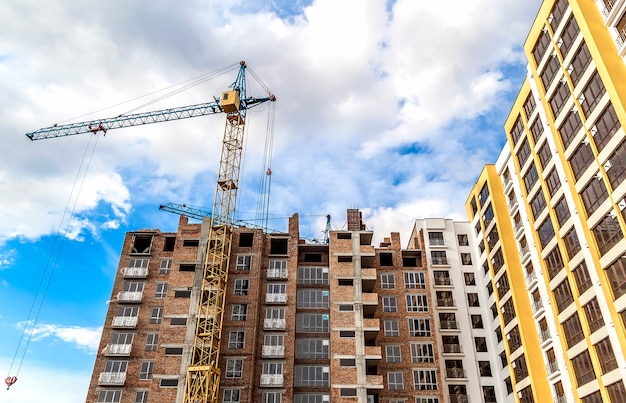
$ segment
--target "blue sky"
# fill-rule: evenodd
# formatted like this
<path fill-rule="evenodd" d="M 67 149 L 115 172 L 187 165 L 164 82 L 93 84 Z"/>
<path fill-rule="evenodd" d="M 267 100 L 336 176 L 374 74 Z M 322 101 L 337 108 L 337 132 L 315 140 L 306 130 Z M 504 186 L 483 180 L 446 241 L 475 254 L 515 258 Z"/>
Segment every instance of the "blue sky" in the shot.
<path fill-rule="evenodd" d="M 344 225 L 346 208 L 362 208 L 367 226 L 375 231 L 376 241 L 396 230 L 406 239 L 415 218 L 441 216 L 464 220 L 463 201 L 484 163 L 494 163 L 504 142 L 503 121 L 526 73 L 521 47 L 541 1 L 449 0 L 444 8 L 432 1 L 388 0 L 249 1 L 213 2 L 198 0 L 184 3 L 138 0 L 130 3 L 119 0 L 86 2 L 25 0 L 0 3 L 0 281 L 0 367 L 8 376 L 12 359 L 42 274 L 53 275 L 16 384 L 10 391 L 0 390 L 0 402 L 83 402 L 125 232 L 143 227 L 174 231 L 179 217 L 157 210 L 160 203 L 175 202 L 211 209 L 223 121 L 219 115 L 116 131 L 98 139 L 78 200 L 69 197 L 84 153 L 94 145 L 94 135 L 30 142 L 23 133 L 96 111 L 244 60 L 277 96 L 269 227 L 285 230 L 287 216 L 300 212 L 303 238 L 320 237 L 327 213 L 332 215 L 335 228 Z M 249 128 L 239 209 L 241 219 L 254 218 L 267 115 L 264 106 L 249 115 Z M 213 100 L 235 79 L 235 71 L 157 104 L 155 108 L 181 106 Z M 131 105 L 124 104 L 80 119 L 110 117 L 127 111 Z M 69 226 L 62 216 L 69 199 L 77 214 Z M 263 89 L 250 80 L 248 94 L 263 97 Z M 68 229 L 57 239 L 58 228 Z M 50 256 L 55 265 L 45 265 Z"/>

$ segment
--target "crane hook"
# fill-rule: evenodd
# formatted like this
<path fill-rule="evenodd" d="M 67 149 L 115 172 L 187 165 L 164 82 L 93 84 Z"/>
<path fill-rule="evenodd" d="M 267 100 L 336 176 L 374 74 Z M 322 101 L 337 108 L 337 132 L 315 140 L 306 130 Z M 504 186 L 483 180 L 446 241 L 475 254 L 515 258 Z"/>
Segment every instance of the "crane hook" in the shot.
<path fill-rule="evenodd" d="M 15 376 L 11 377 L 9 377 L 5 378 L 5 382 L 7 386 L 7 390 L 9 390 L 9 389 L 12 385 L 16 383 L 18 378 Z"/>

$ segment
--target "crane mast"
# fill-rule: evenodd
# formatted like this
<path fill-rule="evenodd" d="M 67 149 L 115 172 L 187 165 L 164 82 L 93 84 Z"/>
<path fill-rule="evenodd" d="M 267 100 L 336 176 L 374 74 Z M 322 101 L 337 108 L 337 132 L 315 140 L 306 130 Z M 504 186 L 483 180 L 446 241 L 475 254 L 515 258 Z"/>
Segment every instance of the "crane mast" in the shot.
<path fill-rule="evenodd" d="M 30 140 L 38 140 L 87 133 L 106 133 L 108 130 L 219 113 L 226 113 L 225 125 L 207 247 L 203 269 L 196 326 L 190 364 L 187 369 L 183 403 L 217 403 L 219 399 L 220 372 L 219 363 L 221 339 L 232 237 L 243 148 L 247 109 L 265 102 L 277 100 L 271 92 L 264 98 L 246 97 L 246 63 L 241 61 L 237 77 L 230 90 L 223 93 L 220 99 L 213 102 L 149 112 L 121 115 L 111 118 L 59 125 L 44 128 L 25 134 Z"/>

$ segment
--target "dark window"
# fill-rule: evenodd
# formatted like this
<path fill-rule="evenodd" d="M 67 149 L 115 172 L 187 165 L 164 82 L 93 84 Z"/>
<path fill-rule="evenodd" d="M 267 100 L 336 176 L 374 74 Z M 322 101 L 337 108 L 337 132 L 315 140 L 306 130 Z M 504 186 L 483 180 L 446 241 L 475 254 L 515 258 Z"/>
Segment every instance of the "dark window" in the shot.
<path fill-rule="evenodd" d="M 471 202 L 471 206 L 473 214 L 475 215 L 477 211 L 477 206 L 476 199 L 474 198 L 472 198 Z"/>
<path fill-rule="evenodd" d="M 584 306 L 585 313 L 589 324 L 590 329 L 592 333 L 597 330 L 604 326 L 603 316 L 598 303 L 597 298 L 593 298 L 591 301 Z"/>
<path fill-rule="evenodd" d="M 518 383 L 522 380 L 526 378 L 528 375 L 528 371 L 525 358 L 523 354 L 519 357 L 519 358 L 513 361 L 512 365 L 514 368 L 514 372 L 516 383 Z"/>
<path fill-rule="evenodd" d="M 350 304 L 340 304 L 339 307 L 339 311 L 354 311 L 354 305 Z"/>
<path fill-rule="evenodd" d="M 339 331 L 339 337 L 346 338 L 354 338 L 355 336 L 355 331 Z"/>
<path fill-rule="evenodd" d="M 554 118 L 556 118 L 569 98 L 570 96 L 570 92 L 568 86 L 566 82 L 561 81 L 558 85 L 551 98 L 549 101 L 553 114 Z"/>
<path fill-rule="evenodd" d="M 582 176 L 585 171 L 591 164 L 594 160 L 594 156 L 591 148 L 588 142 L 582 142 L 574 152 L 569 160 L 570 165 L 576 179 L 578 180 Z"/>
<path fill-rule="evenodd" d="M 288 239 L 284 238 L 274 238 L 270 240 L 270 255 L 287 255 L 288 253 Z"/>
<path fill-rule="evenodd" d="M 614 299 L 618 298 L 626 293 L 626 258 L 621 257 L 604 270 L 606 274 L 612 289 L 614 295 Z"/>
<path fill-rule="evenodd" d="M 550 150 L 549 145 L 546 141 L 540 148 L 538 152 L 538 154 L 542 168 L 545 169 L 545 168 L 551 159 L 552 158 L 552 154 Z"/>
<path fill-rule="evenodd" d="M 530 191 L 537 181 L 538 179 L 538 175 L 535 164 L 533 162 L 524 177 L 524 183 L 526 188 L 526 192 L 530 194 Z"/>
<path fill-rule="evenodd" d="M 549 58 L 540 75 L 543 84 L 545 89 L 547 89 L 559 70 L 559 63 L 558 59 L 555 55 L 551 55 Z"/>
<path fill-rule="evenodd" d="M 557 219 L 559 226 L 563 226 L 563 225 L 571 215 L 567 202 L 564 196 L 556 203 L 554 209 Z"/>
<path fill-rule="evenodd" d="M 603 400 L 602 396 L 600 391 L 595 392 L 583 397 L 581 400 L 581 403 L 605 403 Z"/>
<path fill-rule="evenodd" d="M 612 104 L 610 102 L 609 104 L 595 122 L 594 126 L 590 129 L 593 136 L 593 139 L 599 152 L 603 150 L 605 146 L 610 140 L 615 133 L 621 126 L 616 114 L 615 110 Z"/>
<path fill-rule="evenodd" d="M 527 118 L 531 118 L 530 117 L 536 106 L 536 102 L 532 94 L 533 93 L 529 94 L 525 102 L 524 103 L 524 109 L 526 113 Z"/>
<path fill-rule="evenodd" d="M 353 388 L 341 388 L 340 391 L 340 395 L 343 397 L 352 397 L 357 396 L 357 390 Z"/>
<path fill-rule="evenodd" d="M 537 231 L 539 236 L 541 246 L 544 247 L 554 238 L 555 234 L 554 228 L 551 220 L 549 215 L 544 222 L 540 224 Z"/>
<path fill-rule="evenodd" d="M 572 347 L 579 342 L 584 339 L 584 335 L 578 313 L 574 313 L 571 317 L 565 320 L 562 324 L 567 343 L 568 348 Z"/>
<path fill-rule="evenodd" d="M 585 43 L 583 42 L 578 49 L 576 54 L 573 59 L 568 71 L 575 87 L 577 85 L 584 72 L 590 63 L 591 57 L 589 50 Z"/>
<path fill-rule="evenodd" d="M 174 295 L 175 298 L 189 298 L 191 295 L 191 290 L 175 290 Z"/>
<path fill-rule="evenodd" d="M 592 178 L 589 183 L 582 191 L 580 194 L 588 216 L 592 215 L 602 203 L 606 200 L 608 196 L 608 192 L 606 187 L 603 181 L 595 178 Z"/>
<path fill-rule="evenodd" d="M 356 362 L 355 359 L 340 359 L 340 366 L 343 367 L 352 367 L 356 366 Z"/>
<path fill-rule="evenodd" d="M 579 27 L 573 15 L 571 15 L 564 29 L 559 41 L 561 54 L 565 57 L 571 48 L 577 36 L 580 31 Z"/>
<path fill-rule="evenodd" d="M 478 361 L 479 367 L 480 376 L 485 377 L 491 377 L 492 375 L 491 367 L 489 361 Z"/>
<path fill-rule="evenodd" d="M 338 262 L 352 262 L 352 256 L 338 256 Z"/>
<path fill-rule="evenodd" d="M 544 130 L 543 123 L 542 123 L 540 118 L 537 118 L 530 127 L 530 129 L 532 134 L 533 140 L 534 140 L 536 144 L 537 142 L 541 136 Z"/>
<path fill-rule="evenodd" d="M 551 16 L 550 25 L 553 31 L 556 31 L 567 9 L 568 5 L 568 0 L 557 0 L 553 7 L 551 11 Z"/>
<path fill-rule="evenodd" d="M 483 329 L 484 327 L 482 317 L 482 315 L 478 314 L 472 314 L 471 316 L 472 328 L 477 329 Z"/>
<path fill-rule="evenodd" d="M 618 381 L 618 382 L 610 385 L 606 387 L 611 400 L 611 403 L 626 402 L 626 389 L 623 381 Z"/>
<path fill-rule="evenodd" d="M 588 117 L 598 103 L 600 99 L 604 94 L 606 90 L 600 77 L 597 71 L 595 71 L 588 83 L 584 89 L 582 94 L 579 100 L 584 113 Z"/>
<path fill-rule="evenodd" d="M 512 353 L 520 347 L 522 346 L 521 333 L 520 335 L 519 328 L 516 326 L 511 329 L 512 330 L 508 333 L 507 338 L 510 352 Z"/>
<path fill-rule="evenodd" d="M 176 240 L 176 237 L 166 237 L 164 242 L 164 246 L 163 251 L 174 251 L 175 244 Z"/>
<path fill-rule="evenodd" d="M 177 387 L 178 385 L 178 379 L 161 379 L 160 382 L 160 386 L 163 387 Z"/>
<path fill-rule="evenodd" d="M 546 256 L 545 261 L 549 273 L 550 279 L 554 278 L 559 271 L 564 267 L 563 262 L 559 247 L 557 245 L 552 252 L 551 252 Z"/>
<path fill-rule="evenodd" d="M 183 326 L 187 324 L 187 318 L 170 318 L 170 325 L 174 325 L 173 326 L 177 325 L 181 325 Z"/>
<path fill-rule="evenodd" d="M 514 307 L 512 298 L 509 298 L 506 302 L 501 309 L 504 320 L 505 325 L 506 325 L 512 321 L 516 316 L 515 308 Z"/>
<path fill-rule="evenodd" d="M 457 234 L 457 239 L 459 247 L 460 246 L 469 246 L 468 234 Z"/>
<path fill-rule="evenodd" d="M 253 245 L 254 233 L 240 233 L 239 236 L 239 247 L 252 247 Z"/>
<path fill-rule="evenodd" d="M 322 262 L 322 254 L 320 253 L 304 253 L 304 262 Z"/>
<path fill-rule="evenodd" d="M 615 151 L 610 157 L 608 161 L 610 165 L 607 171 L 607 175 L 611 184 L 614 189 L 618 187 L 620 183 L 622 183 L 626 177 L 626 140 L 619 145 Z M 607 166 L 605 164 L 605 169 Z"/>
<path fill-rule="evenodd" d="M 354 280 L 350 278 L 351 279 L 338 279 L 338 286 L 353 286 Z"/>
<path fill-rule="evenodd" d="M 513 389 L 512 382 L 510 377 L 507 377 L 504 381 L 507 393 L 509 396 L 512 392 L 513 394 Z"/>
<path fill-rule="evenodd" d="M 494 269 L 495 273 L 496 272 L 504 265 L 504 259 L 500 247 L 494 254 L 492 258 L 492 262 Z"/>
<path fill-rule="evenodd" d="M 133 245 L 132 245 L 130 253 L 135 254 L 151 254 L 151 248 L 152 244 L 153 234 L 134 234 Z"/>
<path fill-rule="evenodd" d="M 593 368 L 592 362 L 588 351 L 586 349 L 584 352 L 575 357 L 571 360 L 573 368 L 575 373 L 578 386 L 579 387 L 586 384 L 597 378 L 596 377 Z"/>
<path fill-rule="evenodd" d="M 591 287 L 592 284 L 587 267 L 584 261 L 573 270 L 574 276 L 576 281 L 579 294 L 581 294 Z"/>
<path fill-rule="evenodd" d="M 347 239 L 351 239 L 351 233 L 338 233 L 337 236 L 338 239 L 346 240 Z"/>
<path fill-rule="evenodd" d="M 572 259 L 581 248 L 580 242 L 575 229 L 574 228 L 568 232 L 563 238 L 568 256 L 569 259 Z"/>
<path fill-rule="evenodd" d="M 383 266 L 393 266 L 393 257 L 392 253 L 380 253 L 380 265 Z"/>
<path fill-rule="evenodd" d="M 611 215 L 606 215 L 592 230 L 601 255 L 606 254 L 610 249 L 622 239 L 624 238 L 619 222 L 616 218 L 611 217 Z"/>
<path fill-rule="evenodd" d="M 565 148 L 567 148 L 572 142 L 574 138 L 582 126 L 582 122 L 578 113 L 575 109 L 574 111 L 570 111 L 558 130 Z"/>
<path fill-rule="evenodd" d="M 474 273 L 469 272 L 465 272 L 467 273 L 464 273 L 465 284 L 468 285 L 475 285 L 475 278 Z"/>
<path fill-rule="evenodd" d="M 167 347 L 169 348 L 165 348 L 165 355 L 182 355 L 183 351 L 183 347 Z"/>
<path fill-rule="evenodd" d="M 547 31 L 542 31 L 540 34 L 538 39 L 532 51 L 534 58 L 538 66 L 540 62 L 547 49 L 550 44 L 550 39 Z"/>
<path fill-rule="evenodd" d="M 488 351 L 486 339 L 485 337 L 474 337 L 476 350 L 478 352 L 486 352 Z"/>
<path fill-rule="evenodd" d="M 478 295 L 477 293 L 468 293 L 467 295 L 468 305 L 471 307 L 476 307 L 480 306 Z"/>
<path fill-rule="evenodd" d="M 188 240 L 183 240 L 183 247 L 198 247 L 199 245 L 199 240 L 195 239 L 186 239 Z"/>
<path fill-rule="evenodd" d="M 180 264 L 179 269 L 179 271 L 186 272 L 194 272 L 195 270 L 195 264 Z"/>
<path fill-rule="evenodd" d="M 553 291 L 557 307 L 559 313 L 563 311 L 566 307 L 570 305 L 574 300 L 569 283 L 569 282 L 566 278 L 563 282 L 558 285 Z"/>
<path fill-rule="evenodd" d="M 524 128 L 521 116 L 518 116 L 518 117 L 514 124 L 510 134 L 511 134 L 514 144 L 517 144 L 518 140 L 521 138 L 524 133 Z M 484 203 L 486 199 L 482 199 L 483 203 Z M 482 188 L 484 189 L 487 187 L 486 185 Z M 488 188 L 487 190 L 487 197 L 488 195 Z M 483 193 L 481 189 L 481 196 L 482 194 Z"/>
<path fill-rule="evenodd" d="M 528 141 L 524 139 L 522 144 L 519 149 L 517 153 L 517 157 L 520 168 L 521 166 L 522 168 L 530 155 L 531 152 L 530 147 Z"/>
<path fill-rule="evenodd" d="M 539 216 L 546 206 L 546 202 L 545 197 L 542 191 L 538 191 L 536 196 L 532 199 L 530 203 L 532 212 L 533 214 L 533 218 L 536 220 Z"/>
<path fill-rule="evenodd" d="M 552 169 L 552 170 L 548 175 L 546 178 L 546 185 L 547 185 L 550 196 L 553 197 L 556 192 L 560 189 L 561 185 L 561 181 L 560 180 L 557 172 L 556 169 Z"/>

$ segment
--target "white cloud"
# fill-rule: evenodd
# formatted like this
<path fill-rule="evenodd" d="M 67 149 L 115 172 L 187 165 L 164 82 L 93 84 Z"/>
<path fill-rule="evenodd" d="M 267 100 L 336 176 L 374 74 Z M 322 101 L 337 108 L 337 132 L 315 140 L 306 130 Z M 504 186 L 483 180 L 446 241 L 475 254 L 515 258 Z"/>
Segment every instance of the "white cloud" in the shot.
<path fill-rule="evenodd" d="M 17 255 L 17 251 L 13 249 L 10 250 L 0 251 L 0 271 L 3 270 L 7 269 L 13 265 L 15 261 Z"/>
<path fill-rule="evenodd" d="M 32 322 L 22 322 L 17 325 L 21 328 L 26 326 L 26 333 L 29 335 L 32 329 L 32 337 L 31 341 L 40 341 L 51 338 L 54 342 L 59 340 L 66 343 L 72 344 L 79 349 L 91 353 L 95 353 L 98 347 L 102 331 L 102 327 L 93 328 L 77 326 L 69 326 L 50 324 L 36 324 L 33 329 Z"/>

